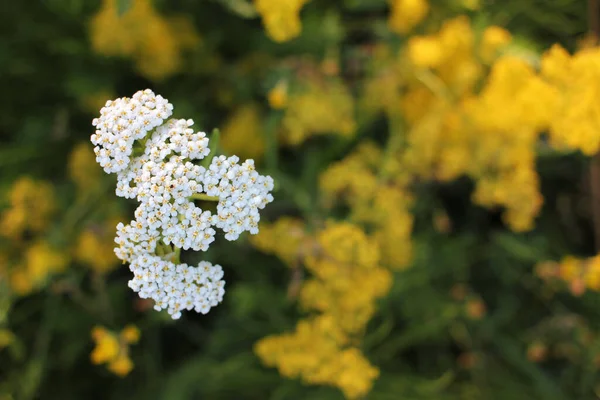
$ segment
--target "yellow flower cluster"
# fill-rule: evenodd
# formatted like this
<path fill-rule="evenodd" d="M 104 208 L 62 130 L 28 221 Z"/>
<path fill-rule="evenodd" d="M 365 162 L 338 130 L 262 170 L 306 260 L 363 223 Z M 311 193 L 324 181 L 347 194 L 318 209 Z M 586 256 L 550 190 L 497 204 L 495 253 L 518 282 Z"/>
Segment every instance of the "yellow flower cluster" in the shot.
<path fill-rule="evenodd" d="M 537 275 L 544 280 L 557 279 L 568 284 L 572 294 L 579 296 L 584 293 L 586 289 L 594 291 L 600 291 L 600 255 L 584 259 L 582 259 L 571 256 L 567 256 L 559 262 L 546 262 L 538 264 L 537 269 Z"/>
<path fill-rule="evenodd" d="M 48 243 L 41 236 L 48 228 L 56 208 L 53 187 L 48 182 L 37 181 L 27 177 L 21 177 L 14 182 L 8 196 L 9 202 L 9 208 L 0 215 L 0 234 L 8 239 L 8 245 L 0 254 L 0 279 L 5 280 L 13 293 L 17 295 L 24 296 L 44 286 L 49 276 L 64 271 L 69 262 L 69 257 Z"/>
<path fill-rule="evenodd" d="M 340 388 L 347 399 L 355 399 L 360 398 L 369 392 L 373 382 L 379 375 L 379 370 L 371 365 L 358 348 L 352 346 L 340 348 L 341 334 L 336 326 L 336 322 L 327 316 L 320 316 L 311 319 L 300 321 L 294 332 L 266 338 L 256 343 L 255 350 L 264 363 L 270 366 L 277 366 L 282 375 L 289 378 L 301 377 L 306 383 L 321 385 L 330 385 Z"/>
<path fill-rule="evenodd" d="M 279 81 L 268 93 L 268 101 L 270 106 L 274 109 L 282 109 L 286 107 L 288 98 L 288 84 L 284 81 Z"/>
<path fill-rule="evenodd" d="M 38 181 L 28 177 L 20 177 L 13 184 L 8 194 L 9 208 L 0 215 L 0 235 L 1 235 L 13 240 L 18 240 L 23 239 L 25 233 L 38 233 L 46 229 L 56 208 L 55 202 L 54 191 L 52 185 L 46 182 Z"/>
<path fill-rule="evenodd" d="M 277 367 L 282 375 L 290 377 L 301 377 L 306 383 L 331 385 L 341 389 L 348 399 L 360 398 L 368 393 L 379 372 L 377 368 L 372 366 L 357 347 L 365 327 L 375 310 L 375 301 L 389 291 L 392 279 L 391 272 L 379 265 L 379 252 L 377 243 L 371 239 L 358 227 L 349 223 L 338 223 L 330 221 L 317 233 L 312 246 L 303 255 L 304 264 L 311 274 L 311 278 L 303 284 L 300 294 L 300 303 L 306 310 L 319 313 L 299 322 L 294 333 L 266 337 L 256 344 L 255 351 L 266 365 Z M 278 227 L 292 226 L 289 220 Z M 286 257 L 292 251 L 284 251 Z"/>
<path fill-rule="evenodd" d="M 309 0 L 254 0 L 254 4 L 257 11 L 261 15 L 263 24 L 268 35 L 274 42 L 283 42 L 288 41 L 300 35 L 302 28 L 300 17 L 300 12 L 302 8 Z"/>
<path fill-rule="evenodd" d="M 552 145 L 560 149 L 579 150 L 589 156 L 596 154 L 600 147 L 600 118 L 599 107 L 597 99 L 600 94 L 600 48 L 596 47 L 584 49 L 572 56 L 559 46 L 555 45 L 542 57 L 541 64 L 542 76 L 557 88 L 559 94 L 554 115 L 551 121 L 549 133 Z"/>
<path fill-rule="evenodd" d="M 64 253 L 55 249 L 48 243 L 44 241 L 38 241 L 28 246 L 21 260 L 15 265 L 11 269 L 9 273 L 9 283 L 12 290 L 15 294 L 23 296 L 28 294 L 44 285 L 49 277 L 53 274 L 63 272 L 68 265 L 70 259 Z"/>
<path fill-rule="evenodd" d="M 369 226 L 373 237 L 378 245 L 382 263 L 391 268 L 398 269 L 406 267 L 410 263 L 412 251 L 411 235 L 413 219 L 410 209 L 412 202 L 412 197 L 405 189 L 408 176 L 400 168 L 394 157 L 386 157 L 376 145 L 367 142 L 359 146 L 355 151 L 339 162 L 331 165 L 321 174 L 319 183 L 325 207 L 329 208 L 341 201 L 350 207 L 350 217 L 355 221 Z"/>
<path fill-rule="evenodd" d="M 429 4 L 427 0 L 391 0 L 391 10 L 388 22 L 388 24 L 391 30 L 399 34 L 405 34 L 409 32 L 425 18 L 429 10 Z"/>
<path fill-rule="evenodd" d="M 250 236 L 249 240 L 254 247 L 266 253 L 275 255 L 287 265 L 293 267 L 301 262 L 304 254 L 303 249 L 309 246 L 310 237 L 306 234 L 303 220 L 287 217 L 283 217 L 270 224 L 262 224 L 260 228 L 260 234 Z"/>
<path fill-rule="evenodd" d="M 230 154 L 235 154 L 242 158 L 251 158 L 257 160 L 262 159 L 265 149 L 265 140 L 263 133 L 260 108 L 257 104 L 249 103 L 238 108 L 229 116 L 221 130 L 221 135 L 220 144 L 223 149 Z"/>
<path fill-rule="evenodd" d="M 88 193 L 94 188 L 95 188 L 103 175 L 103 172 L 95 160 L 95 155 L 92 148 L 86 143 L 78 143 L 73 149 L 70 154 L 68 162 L 68 174 L 70 178 L 76 185 L 78 194 L 82 195 Z"/>
<path fill-rule="evenodd" d="M 356 130 L 356 123 L 354 117 L 354 104 L 353 97 L 343 83 L 336 79 L 330 79 L 325 81 L 310 80 L 300 83 L 298 91 L 290 94 L 283 119 L 282 143 L 292 145 L 299 145 L 313 135 L 322 134 L 335 134 L 346 137 L 352 136 Z"/>
<path fill-rule="evenodd" d="M 477 203 L 491 208 L 504 207 L 504 221 L 514 230 L 521 231 L 530 229 L 543 201 L 538 189 L 538 178 L 535 168 L 535 155 L 540 133 L 549 128 L 560 103 L 560 89 L 546 80 L 525 60 L 502 53 L 511 40 L 510 34 L 501 28 L 493 26 L 486 28 L 478 38 L 466 17 L 458 17 L 444 23 L 438 33 L 411 37 L 400 59 L 407 57 L 412 67 L 402 68 L 392 59 L 391 63 L 375 70 L 373 79 L 366 87 L 365 96 L 370 99 L 376 97 L 376 91 L 384 86 L 389 88 L 377 107 L 387 113 L 392 125 L 391 138 L 401 144 L 395 156 L 404 170 L 418 178 L 434 179 L 449 181 L 463 175 L 471 177 L 477 185 L 472 199 Z M 484 79 L 485 63 L 491 63 L 490 74 Z"/>
<path fill-rule="evenodd" d="M 119 16 L 117 8 L 117 0 L 103 0 L 102 7 L 91 21 L 90 32 L 92 46 L 95 52 L 109 56 L 117 56 L 130 57 L 135 60 L 137 69 L 146 77 L 157 80 L 164 78 L 180 70 L 183 63 L 183 53 L 198 46 L 200 40 L 190 20 L 184 16 L 178 16 L 167 18 L 162 17 L 154 8 L 151 0 L 133 0 L 130 8 L 123 15 Z"/>
<path fill-rule="evenodd" d="M 119 265 L 120 263 L 114 252 L 114 231 L 117 224 L 123 219 L 119 217 L 109 219 L 101 225 L 91 225 L 81 231 L 75 245 L 74 252 L 74 259 L 79 262 L 89 267 L 96 272 L 103 273 L 109 272 Z"/>
<path fill-rule="evenodd" d="M 120 377 L 128 375 L 133 368 L 133 363 L 129 356 L 129 345 L 137 343 L 140 337 L 140 332 L 138 328 L 133 325 L 128 325 L 118 334 L 100 326 L 92 328 L 91 336 L 95 343 L 95 347 L 90 356 L 92 363 L 97 365 L 106 364 L 109 371 Z"/>

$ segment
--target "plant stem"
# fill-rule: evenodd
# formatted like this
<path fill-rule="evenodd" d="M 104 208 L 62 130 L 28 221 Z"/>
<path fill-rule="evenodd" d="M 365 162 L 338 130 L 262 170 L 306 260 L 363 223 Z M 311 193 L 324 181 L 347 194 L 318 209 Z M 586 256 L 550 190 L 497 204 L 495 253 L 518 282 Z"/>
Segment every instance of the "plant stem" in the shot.
<path fill-rule="evenodd" d="M 193 200 L 214 201 L 219 201 L 219 197 L 217 196 L 209 196 L 205 194 L 200 194 L 202 193 L 198 194 L 195 194 L 189 197 Z"/>

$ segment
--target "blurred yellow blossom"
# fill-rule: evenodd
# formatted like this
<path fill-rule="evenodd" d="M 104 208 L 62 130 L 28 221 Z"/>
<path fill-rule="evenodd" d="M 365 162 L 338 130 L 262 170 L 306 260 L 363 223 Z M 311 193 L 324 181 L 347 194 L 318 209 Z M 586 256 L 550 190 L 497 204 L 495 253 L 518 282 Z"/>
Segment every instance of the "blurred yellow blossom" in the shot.
<path fill-rule="evenodd" d="M 134 325 L 128 325 L 121 331 L 120 335 L 122 339 L 123 340 L 127 343 L 130 344 L 134 344 L 138 342 L 140 338 L 140 332 L 138 328 Z"/>
<path fill-rule="evenodd" d="M 501 49 L 510 43 L 512 36 L 507 30 L 497 26 L 491 26 L 484 29 L 482 40 L 481 38 L 480 51 L 481 57 L 486 61 L 492 61 Z"/>
<path fill-rule="evenodd" d="M 545 262 L 537 264 L 537 275 L 544 280 L 558 279 L 567 284 L 572 294 L 578 296 L 583 294 L 586 290 L 600 291 L 600 255 L 587 258 L 579 258 L 570 255 L 565 257 L 559 262 Z"/>
<path fill-rule="evenodd" d="M 8 194 L 9 206 L 0 216 L 0 235 L 16 240 L 21 239 L 26 231 L 37 233 L 47 228 L 51 217 L 56 208 L 54 191 L 52 186 L 49 182 L 40 181 L 27 177 L 20 177 L 13 184 Z"/>
<path fill-rule="evenodd" d="M 77 187 L 79 194 L 87 193 L 97 185 L 101 178 L 103 172 L 96 162 L 96 157 L 91 146 L 85 142 L 81 142 L 74 147 L 70 154 L 68 162 L 68 172 L 71 179 Z"/>
<path fill-rule="evenodd" d="M 340 332 L 336 332 L 335 323 L 325 316 L 300 321 L 296 329 L 293 333 L 267 337 L 258 342 L 255 346 L 255 351 L 267 366 L 277 367 L 282 375 L 291 378 L 301 377 L 306 383 L 313 384 L 330 385 L 340 388 L 347 399 L 355 399 L 365 396 L 370 390 L 374 380 L 379 376 L 379 370 L 368 362 L 362 354 L 360 350 L 354 347 L 344 347 L 345 340 Z"/>
<path fill-rule="evenodd" d="M 266 253 L 274 254 L 289 266 L 293 266 L 301 260 L 303 256 L 302 249 L 304 244 L 308 239 L 303 220 L 287 217 L 283 217 L 278 219 L 273 223 L 261 223 L 259 235 L 251 235 L 249 239 L 253 246 Z"/>
<path fill-rule="evenodd" d="M 439 66 L 443 59 L 444 53 L 443 43 L 434 37 L 412 37 L 409 41 L 408 46 L 409 58 L 416 66 L 421 67 L 433 68 Z"/>
<path fill-rule="evenodd" d="M 132 0 L 131 7 L 120 17 L 117 8 L 117 0 L 103 0 L 102 6 L 91 22 L 90 31 L 92 46 L 97 53 L 109 56 L 127 56 L 135 60 L 137 69 L 148 78 L 158 80 L 173 74 L 181 69 L 184 51 L 193 49 L 199 45 L 200 40 L 190 20 L 183 16 L 176 16 L 169 18 L 162 17 L 154 8 L 151 0 Z"/>
<path fill-rule="evenodd" d="M 286 81 L 279 81 L 268 93 L 268 101 L 271 108 L 276 109 L 282 109 L 286 107 L 288 98 L 288 85 Z"/>
<path fill-rule="evenodd" d="M 254 4 L 256 9 L 261 16 L 263 24 L 268 35 L 274 42 L 284 42 L 292 39 L 296 37 L 301 33 L 302 27 L 300 17 L 300 12 L 302 8 L 309 0 L 254 0 Z"/>
<path fill-rule="evenodd" d="M 116 375 L 122 377 L 126 376 L 133 368 L 133 363 L 129 356 L 129 344 L 134 344 L 139 340 L 140 334 L 139 330 L 134 325 L 128 325 L 118 334 L 98 325 L 92 329 L 91 335 L 95 345 L 90 356 L 92 363 L 97 365 L 102 364 L 107 364 L 107 369 Z"/>
<path fill-rule="evenodd" d="M 597 98 L 600 94 L 600 48 L 596 47 L 582 50 L 571 56 L 559 46 L 554 46 L 542 57 L 542 75 L 557 87 L 560 94 L 559 112 L 554 114 L 550 125 L 550 137 L 552 145 L 560 149 L 579 150 L 589 156 L 597 153 L 600 148 L 600 117 L 598 110 Z"/>
<path fill-rule="evenodd" d="M 391 30 L 399 34 L 405 34 L 409 32 L 425 18 L 429 10 L 429 4 L 427 0 L 391 0 L 391 12 L 388 20 L 388 24 Z"/>
<path fill-rule="evenodd" d="M 54 248 L 44 241 L 37 241 L 26 248 L 24 256 L 21 263 L 11 267 L 9 283 L 13 292 L 19 295 L 26 295 L 43 286 L 46 282 L 48 277 L 57 273 L 63 272 L 68 265 L 69 261 L 69 257 L 64 252 Z"/>
<path fill-rule="evenodd" d="M 353 99 L 349 91 L 341 81 L 333 79 L 321 82 L 311 81 L 305 82 L 297 92 L 290 94 L 283 121 L 282 142 L 291 145 L 299 145 L 313 135 L 322 134 L 335 134 L 345 137 L 351 137 L 356 132 L 356 123 L 354 117 L 354 104 Z"/>
<path fill-rule="evenodd" d="M 265 149 L 265 140 L 263 130 L 262 119 L 260 109 L 258 105 L 253 103 L 249 103 L 239 107 L 232 112 L 221 129 L 221 136 L 220 143 L 223 149 L 231 154 L 235 154 L 243 158 L 251 158 L 257 160 L 262 159 Z"/>
<path fill-rule="evenodd" d="M 391 285 L 391 273 L 379 265 L 379 252 L 377 243 L 366 235 L 358 226 L 347 223 L 328 221 L 325 226 L 316 233 L 313 245 L 308 247 L 306 253 L 294 255 L 303 257 L 305 265 L 313 276 L 303 284 L 300 294 L 300 302 L 305 309 L 316 311 L 317 315 L 300 321 L 293 333 L 270 336 L 258 341 L 254 349 L 265 364 L 277 367 L 282 375 L 290 377 L 301 377 L 306 383 L 331 385 L 340 388 L 347 398 L 352 399 L 361 397 L 368 393 L 380 372 L 369 363 L 359 349 L 350 345 L 352 338 L 360 334 L 375 311 L 375 301 L 387 293 Z M 284 227 L 293 221 L 289 221 L 278 226 Z"/>
<path fill-rule="evenodd" d="M 120 219 L 116 218 L 110 218 L 102 225 L 91 225 L 81 231 L 77 239 L 74 251 L 74 258 L 79 262 L 89 267 L 97 272 L 103 273 L 108 272 L 120 264 L 113 250 L 114 246 L 114 229 Z"/>

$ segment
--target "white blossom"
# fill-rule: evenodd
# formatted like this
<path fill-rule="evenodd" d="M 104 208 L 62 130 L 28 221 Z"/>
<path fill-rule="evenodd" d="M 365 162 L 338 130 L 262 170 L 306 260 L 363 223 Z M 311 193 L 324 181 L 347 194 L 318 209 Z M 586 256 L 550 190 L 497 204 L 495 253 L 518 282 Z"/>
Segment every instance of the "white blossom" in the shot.
<path fill-rule="evenodd" d="M 222 267 L 205 261 L 200 262 L 197 267 L 180 264 L 176 265 L 170 261 L 151 255 L 140 255 L 130 262 L 130 269 L 134 275 L 128 285 L 143 298 L 148 298 L 155 301 L 154 308 L 158 311 L 166 309 L 173 319 L 179 319 L 182 310 L 193 310 L 205 314 L 213 307 L 219 304 L 222 300 L 225 293 Z"/>
<path fill-rule="evenodd" d="M 124 170 L 129 164 L 133 149 L 134 141 L 145 138 L 150 131 L 159 126 L 172 114 L 173 106 L 160 95 L 155 95 L 150 89 L 138 92 L 131 98 L 123 97 L 113 101 L 109 100 L 100 111 L 100 117 L 93 120 L 92 124 L 96 127 L 96 131 L 91 137 L 91 141 L 95 146 L 94 150 L 97 162 L 102 166 L 107 173 L 114 173 Z"/>
<path fill-rule="evenodd" d="M 215 228 L 222 229 L 227 240 L 236 240 L 242 232 L 258 233 L 259 211 L 272 201 L 273 179 L 257 173 L 252 159 L 241 163 L 238 157 L 214 156 L 207 169 L 192 162 L 203 159 L 210 153 L 209 140 L 204 132 L 194 132 L 192 119 L 169 119 L 174 108 L 167 100 L 149 90 L 136 93 L 131 99 L 126 97 L 107 102 L 101 111 L 101 116 L 93 121 L 96 131 L 90 138 L 95 145 L 96 159 L 107 173 L 117 173 L 116 195 L 140 202 L 129 224 L 118 223 L 117 229 L 115 255 L 129 265 L 134 276 L 128 284 L 140 297 L 154 300 L 156 310 L 166 309 L 174 319 L 179 318 L 183 310 L 193 310 L 204 314 L 223 300 L 224 288 L 222 267 L 201 261 L 197 267 L 174 263 L 175 256 L 182 250 L 206 251 L 215 239 Z M 218 199 L 216 215 L 197 206 L 193 200 L 199 198 Z"/>

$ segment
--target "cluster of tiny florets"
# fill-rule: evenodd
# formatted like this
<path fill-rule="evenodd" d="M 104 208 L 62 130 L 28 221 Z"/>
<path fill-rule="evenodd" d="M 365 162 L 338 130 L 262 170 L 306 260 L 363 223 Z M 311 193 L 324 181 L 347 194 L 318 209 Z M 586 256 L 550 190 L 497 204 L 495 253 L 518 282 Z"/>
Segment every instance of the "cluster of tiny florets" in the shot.
<path fill-rule="evenodd" d="M 166 309 L 173 318 L 179 318 L 183 309 L 205 313 L 222 300 L 224 289 L 222 267 L 203 261 L 196 267 L 176 263 L 180 250 L 206 251 L 215 238 L 215 228 L 222 230 L 227 240 L 236 240 L 242 232 L 258 233 L 259 211 L 272 201 L 273 179 L 257 173 L 252 159 L 240 163 L 239 157 L 214 156 L 207 168 L 193 163 L 209 155 L 209 140 L 204 132 L 194 132 L 192 119 L 171 119 L 164 122 L 172 113 L 173 106 L 165 99 L 149 90 L 134 94 L 133 99 L 125 98 L 109 101 L 101 111 L 101 117 L 92 121 L 97 130 L 91 138 L 96 147 L 97 160 L 107 173 L 117 173 L 116 194 L 121 197 L 135 199 L 140 203 L 135 212 L 135 219 L 128 224 L 118 223 L 115 252 L 118 258 L 129 264 L 134 277 L 128 284 L 140 297 L 154 299 L 157 310 Z M 205 199 L 218 201 L 216 215 L 194 204 L 195 195 Z"/>
<path fill-rule="evenodd" d="M 145 255 L 137 258 L 130 264 L 130 268 L 134 275 L 133 279 L 129 281 L 129 287 L 138 293 L 141 298 L 155 300 L 154 308 L 158 311 L 167 309 L 169 314 L 175 319 L 180 318 L 182 310 L 192 310 L 204 314 L 223 300 L 224 291 L 223 271 L 221 267 L 204 261 L 199 263 L 197 267 L 193 267 L 186 264 L 176 264 L 156 256 Z"/>
<path fill-rule="evenodd" d="M 217 206 L 216 226 L 225 232 L 225 238 L 229 240 L 236 240 L 245 230 L 253 234 L 258 233 L 259 211 L 274 199 L 270 193 L 273 188 L 273 181 L 271 177 L 260 175 L 256 172 L 253 159 L 238 165 L 239 159 L 235 156 L 228 158 L 220 156 L 214 157 L 205 175 L 205 191 L 210 196 L 215 196 L 219 198 L 219 202 Z"/>
<path fill-rule="evenodd" d="M 172 115 L 173 106 L 165 99 L 149 90 L 137 92 L 132 98 L 122 98 L 107 101 L 105 106 L 100 110 L 101 116 L 93 120 L 93 124 L 96 128 L 96 132 L 91 137 L 92 143 L 96 146 L 94 150 L 97 162 L 102 166 L 107 173 L 114 173 L 124 170 L 129 164 L 135 141 L 145 138 L 148 133 L 158 126 L 162 125 L 163 121 Z"/>

